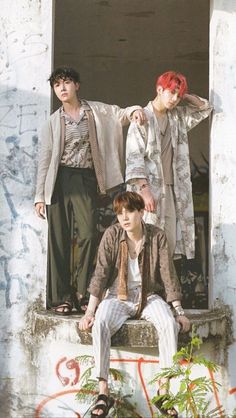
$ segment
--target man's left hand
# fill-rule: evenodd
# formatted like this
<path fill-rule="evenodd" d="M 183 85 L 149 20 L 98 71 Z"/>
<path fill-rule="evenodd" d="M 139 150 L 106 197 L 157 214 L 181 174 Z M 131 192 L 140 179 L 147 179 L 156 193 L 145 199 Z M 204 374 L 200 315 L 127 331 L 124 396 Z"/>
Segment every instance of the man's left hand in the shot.
<path fill-rule="evenodd" d="M 147 118 L 145 113 L 143 109 L 139 109 L 135 110 L 132 114 L 132 120 L 136 122 L 140 125 L 142 125 L 146 123 L 147 122 Z"/>
<path fill-rule="evenodd" d="M 178 315 L 177 317 L 176 315 L 176 320 L 181 326 L 181 332 L 186 332 L 190 330 L 190 326 L 191 326 L 189 319 L 186 316 L 182 315 L 183 316 Z"/>
<path fill-rule="evenodd" d="M 79 323 L 79 327 L 80 331 L 87 331 L 91 328 L 93 324 L 95 319 L 94 315 L 86 315 L 86 314 L 80 319 Z"/>

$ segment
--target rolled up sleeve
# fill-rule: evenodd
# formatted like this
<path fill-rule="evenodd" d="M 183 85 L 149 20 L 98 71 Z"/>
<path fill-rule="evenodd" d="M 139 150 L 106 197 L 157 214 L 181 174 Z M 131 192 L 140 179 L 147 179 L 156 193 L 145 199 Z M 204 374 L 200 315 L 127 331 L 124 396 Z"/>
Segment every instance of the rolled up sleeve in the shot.
<path fill-rule="evenodd" d="M 207 118 L 209 116 L 213 109 L 213 107 L 208 100 L 197 96 L 204 103 L 200 107 L 189 104 L 185 106 L 181 106 L 177 108 L 180 110 L 181 116 L 184 119 L 187 130 L 188 131 L 195 127 L 197 125 L 203 120 Z"/>

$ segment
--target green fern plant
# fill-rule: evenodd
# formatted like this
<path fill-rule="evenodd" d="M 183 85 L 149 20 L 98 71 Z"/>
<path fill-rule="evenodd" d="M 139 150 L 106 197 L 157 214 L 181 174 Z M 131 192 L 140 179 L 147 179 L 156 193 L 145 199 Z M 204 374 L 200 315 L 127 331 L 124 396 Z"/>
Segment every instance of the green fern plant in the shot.
<path fill-rule="evenodd" d="M 163 395 L 156 395 L 152 400 L 152 404 L 161 399 L 165 400 L 163 404 L 164 409 L 169 409 L 177 406 L 181 417 L 190 418 L 224 418 L 224 412 L 222 407 L 213 409 L 209 411 L 210 402 L 207 395 L 213 392 L 214 389 L 212 380 L 205 376 L 194 378 L 192 376 L 192 369 L 194 365 L 202 365 L 212 372 L 216 372 L 219 368 L 215 363 L 208 360 L 202 355 L 196 353 L 202 343 L 202 341 L 197 335 L 193 326 L 191 340 L 186 346 L 181 348 L 173 357 L 173 363 L 172 367 L 163 369 L 155 375 L 150 384 L 155 384 L 161 379 L 165 379 L 178 378 L 180 382 L 178 393 L 174 395 L 170 390 L 168 391 L 169 395 L 164 399 Z M 219 383 L 215 383 L 216 390 L 218 390 Z"/>
<path fill-rule="evenodd" d="M 115 399 L 114 406 L 109 413 L 109 417 L 116 418 L 142 418 L 136 410 L 136 407 L 131 401 L 132 394 L 123 394 L 124 386 L 127 382 L 127 376 L 123 372 L 119 370 L 114 368 L 109 368 L 110 395 Z M 87 413 L 91 408 L 95 404 L 98 392 L 98 383 L 97 379 L 93 379 L 94 361 L 93 357 L 84 355 L 85 356 L 80 356 L 75 359 L 80 365 L 87 366 L 80 379 L 80 391 L 76 394 L 76 398 L 79 402 L 89 404 L 91 405 L 84 415 L 85 417 Z"/>

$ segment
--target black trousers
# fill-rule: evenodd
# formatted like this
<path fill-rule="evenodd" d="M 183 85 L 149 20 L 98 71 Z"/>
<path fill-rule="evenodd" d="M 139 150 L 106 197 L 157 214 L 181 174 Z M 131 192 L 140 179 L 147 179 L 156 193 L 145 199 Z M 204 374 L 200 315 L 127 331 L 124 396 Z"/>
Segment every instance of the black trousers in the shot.
<path fill-rule="evenodd" d="M 57 306 L 65 301 L 74 301 L 76 291 L 84 296 L 91 277 L 96 248 L 97 237 L 96 228 L 97 182 L 94 171 L 90 169 L 84 169 L 65 167 L 60 167 L 58 173 L 51 204 L 47 206 L 48 230 L 48 251 L 47 274 L 47 307 Z M 78 235 L 77 239 L 78 247 L 78 262 L 76 268 L 76 274 L 74 279 L 71 271 L 72 249 L 72 233 L 74 222 L 75 221 L 78 228 Z"/>

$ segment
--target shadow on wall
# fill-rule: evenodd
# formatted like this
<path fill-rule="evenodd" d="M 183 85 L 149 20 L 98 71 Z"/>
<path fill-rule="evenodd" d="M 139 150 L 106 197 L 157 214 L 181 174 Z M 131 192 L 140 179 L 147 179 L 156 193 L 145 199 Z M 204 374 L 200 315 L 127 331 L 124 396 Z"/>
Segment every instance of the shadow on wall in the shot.
<path fill-rule="evenodd" d="M 46 110 L 48 106 L 48 99 L 32 91 L 24 91 L 4 85 L 0 85 L 0 95 L 1 99 L 0 112 L 0 139 L 1 143 L 0 152 L 0 205 L 1 209 L 0 226 L 0 279 L 1 345 L 0 368 L 1 372 L 0 387 L 0 416 L 9 416 L 11 408 L 17 410 L 22 403 L 22 399 L 18 397 L 14 386 L 18 371 L 23 367 L 25 385 L 29 377 L 25 357 L 27 353 L 26 347 L 21 345 L 20 341 L 26 329 L 32 325 L 26 319 L 27 312 L 37 300 L 43 306 L 45 297 L 45 286 L 44 282 L 46 262 L 46 243 L 45 224 L 36 217 L 33 204 L 37 166 L 38 144 L 38 131 L 46 116 Z M 0 72 L 1 78 L 8 76 L 8 70 Z"/>
<path fill-rule="evenodd" d="M 46 250 L 45 241 L 45 230 L 44 226 L 34 213 L 33 205 L 37 167 L 39 121 L 44 122 L 48 100 L 29 92 L 14 90 L 6 91 L 6 86 L 0 86 L 0 91 L 3 103 L 0 107 L 1 148 L 0 159 L 0 200 L 1 208 L 0 231 L 0 305 L 2 310 L 11 308 L 13 305 L 17 305 L 30 303 L 41 294 L 43 285 L 42 281 Z"/>
<path fill-rule="evenodd" d="M 235 408 L 236 392 L 235 365 L 236 343 L 235 344 L 236 327 L 236 307 L 235 303 L 236 293 L 235 270 L 235 263 L 236 245 L 235 241 L 236 231 L 236 224 L 224 224 L 220 222 L 214 226 L 212 234 L 212 249 L 211 260 L 212 266 L 211 271 L 212 281 L 211 285 L 212 303 L 215 308 L 227 305 L 233 313 L 232 318 L 232 329 L 228 330 L 229 335 L 225 335 L 225 338 L 232 342 L 232 343 L 228 349 L 227 360 L 228 364 L 227 366 L 229 393 L 230 397 L 227 397 L 227 402 L 232 402 L 232 404 Z M 228 203 L 230 206 L 230 200 Z"/>

